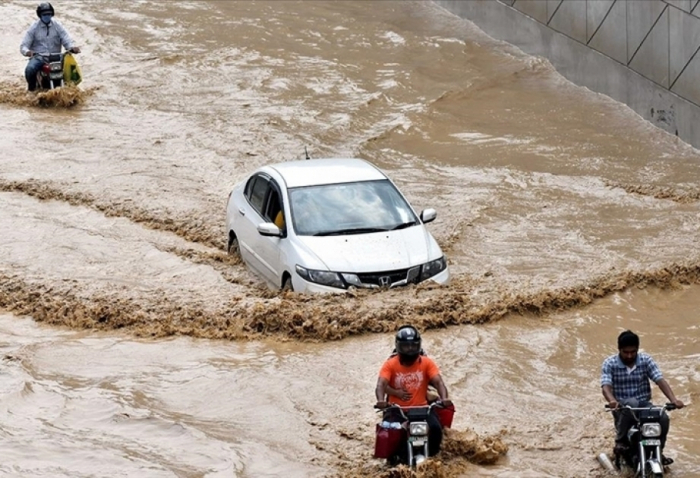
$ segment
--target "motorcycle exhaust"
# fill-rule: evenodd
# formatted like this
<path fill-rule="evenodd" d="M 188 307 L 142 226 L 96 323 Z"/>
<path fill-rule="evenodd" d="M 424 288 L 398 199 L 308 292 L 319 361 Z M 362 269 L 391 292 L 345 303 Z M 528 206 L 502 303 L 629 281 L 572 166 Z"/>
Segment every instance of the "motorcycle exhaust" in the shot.
<path fill-rule="evenodd" d="M 607 471 L 611 472 L 615 472 L 617 471 L 614 466 L 613 464 L 608 457 L 606 453 L 600 453 L 597 457 L 597 459 L 603 468 Z"/>

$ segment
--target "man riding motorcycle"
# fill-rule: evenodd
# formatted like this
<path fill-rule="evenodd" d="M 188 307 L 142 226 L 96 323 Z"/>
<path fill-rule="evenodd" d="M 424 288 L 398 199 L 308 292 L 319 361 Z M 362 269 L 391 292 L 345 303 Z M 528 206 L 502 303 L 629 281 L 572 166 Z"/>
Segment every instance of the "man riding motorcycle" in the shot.
<path fill-rule="evenodd" d="M 679 409 L 684 407 L 684 403 L 676 398 L 670 386 L 663 377 L 662 373 L 652 357 L 645 353 L 638 353 L 640 341 L 638 335 L 628 330 L 621 333 L 618 338 L 618 354 L 608 357 L 602 365 L 601 384 L 603 395 L 608 402 L 608 407 L 614 410 L 613 415 L 617 432 L 613 454 L 618 455 L 628 447 L 627 438 L 627 433 L 635 421 L 633 416 L 625 409 L 620 409 L 620 406 L 629 406 L 634 408 L 651 406 L 651 388 L 648 380 L 655 382 L 668 399 L 672 403 Z M 664 411 L 661 417 L 661 450 L 663 451 L 669 429 L 670 421 L 668 416 Z M 671 464 L 673 460 L 663 456 L 663 465 Z"/>
<path fill-rule="evenodd" d="M 402 421 L 400 416 L 393 408 L 387 408 L 391 403 L 402 407 L 426 406 L 428 402 L 428 386 L 432 385 L 436 390 L 438 395 L 444 406 L 451 406 L 448 396 L 448 391 L 441 377 L 439 369 L 433 360 L 423 354 L 421 347 L 421 336 L 415 327 L 407 325 L 399 328 L 395 337 L 395 354 L 385 361 L 380 370 L 376 388 L 376 408 L 385 409 L 384 416 L 385 421 L 393 422 Z M 439 452 L 443 434 L 439 418 L 432 411 L 428 417 L 429 436 L 428 443 L 430 457 Z"/>
<path fill-rule="evenodd" d="M 38 5 L 36 12 L 38 20 L 29 27 L 20 46 L 20 52 L 25 56 L 30 58 L 25 69 L 25 76 L 28 86 L 28 91 L 35 91 L 37 87 L 37 74 L 40 70 L 44 62 L 41 57 L 47 57 L 51 54 L 60 52 L 62 45 L 66 50 L 76 53 L 81 53 L 79 48 L 59 21 L 53 18 L 55 13 L 53 6 L 49 3 L 45 2 Z"/>

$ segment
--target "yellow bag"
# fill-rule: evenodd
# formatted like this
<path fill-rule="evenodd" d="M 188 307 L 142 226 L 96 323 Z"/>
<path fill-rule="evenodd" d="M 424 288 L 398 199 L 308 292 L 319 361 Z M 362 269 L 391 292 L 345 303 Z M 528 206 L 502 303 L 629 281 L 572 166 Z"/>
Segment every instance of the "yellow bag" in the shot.
<path fill-rule="evenodd" d="M 72 54 L 68 52 L 64 54 L 63 65 L 63 73 L 64 85 L 73 84 L 78 85 L 82 80 L 82 75 L 81 70 L 75 58 Z"/>

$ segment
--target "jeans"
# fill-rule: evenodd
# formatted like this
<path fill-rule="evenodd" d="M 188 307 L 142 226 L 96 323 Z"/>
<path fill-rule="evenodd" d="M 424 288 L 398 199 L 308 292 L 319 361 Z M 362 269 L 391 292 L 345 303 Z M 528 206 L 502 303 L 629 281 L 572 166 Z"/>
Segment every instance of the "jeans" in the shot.
<path fill-rule="evenodd" d="M 627 433 L 632 426 L 636 424 L 636 420 L 633 416 L 631 411 L 626 409 L 621 409 L 613 412 L 613 416 L 617 432 L 615 442 L 619 444 L 627 446 Z M 660 424 L 662 429 L 660 438 L 661 442 L 661 448 L 663 451 L 670 426 L 670 419 L 665 411 L 661 413 Z M 619 401 L 621 406 L 629 406 L 635 408 L 652 406 L 651 402 L 641 402 L 635 399 L 627 399 Z"/>
<path fill-rule="evenodd" d="M 25 69 L 25 77 L 28 84 L 28 91 L 35 91 L 37 88 L 37 74 L 41 69 L 43 65 L 43 61 L 38 57 L 34 56 L 29 60 Z"/>

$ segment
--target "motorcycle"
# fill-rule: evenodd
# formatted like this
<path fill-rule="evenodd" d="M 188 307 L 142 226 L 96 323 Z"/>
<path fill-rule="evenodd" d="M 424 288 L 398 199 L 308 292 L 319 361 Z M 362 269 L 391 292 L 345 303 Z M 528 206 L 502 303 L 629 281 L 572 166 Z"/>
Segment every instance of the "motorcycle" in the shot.
<path fill-rule="evenodd" d="M 444 428 L 449 428 L 451 424 L 454 406 L 446 407 L 439 400 L 426 406 L 410 407 L 403 407 L 393 404 L 386 409 L 400 417 L 401 421 L 384 421 L 376 426 L 375 458 L 386 458 L 390 464 L 404 463 L 412 467 L 417 467 L 429 457 L 429 430 L 428 417 L 435 406 L 440 412 L 437 416 Z M 400 446 L 406 446 L 405 453 L 400 450 Z"/>
<path fill-rule="evenodd" d="M 79 69 L 70 51 L 62 53 L 53 53 L 46 55 L 35 54 L 34 57 L 38 57 L 43 63 L 42 67 L 37 73 L 37 85 L 41 88 L 47 90 L 62 87 L 66 81 L 76 84 L 80 83 L 81 77 Z M 69 67 L 66 72 L 66 62 Z"/>
<path fill-rule="evenodd" d="M 34 57 L 39 58 L 43 64 L 41 68 L 37 73 L 37 85 L 43 89 L 51 89 L 61 87 L 63 84 L 63 54 L 59 53 L 52 53 L 48 55 L 35 54 Z"/>
<path fill-rule="evenodd" d="M 627 437 L 629 445 L 625 450 L 620 451 L 616 449 L 613 462 L 615 467 L 620 470 L 623 464 L 634 470 L 634 476 L 644 478 L 650 477 L 657 478 L 663 477 L 664 469 L 661 450 L 661 414 L 665 411 L 675 410 L 676 406 L 670 402 L 665 405 L 636 408 L 628 406 L 620 406 L 621 413 L 631 413 L 636 423 L 628 430 Z M 607 405 L 608 411 L 612 411 Z"/>

